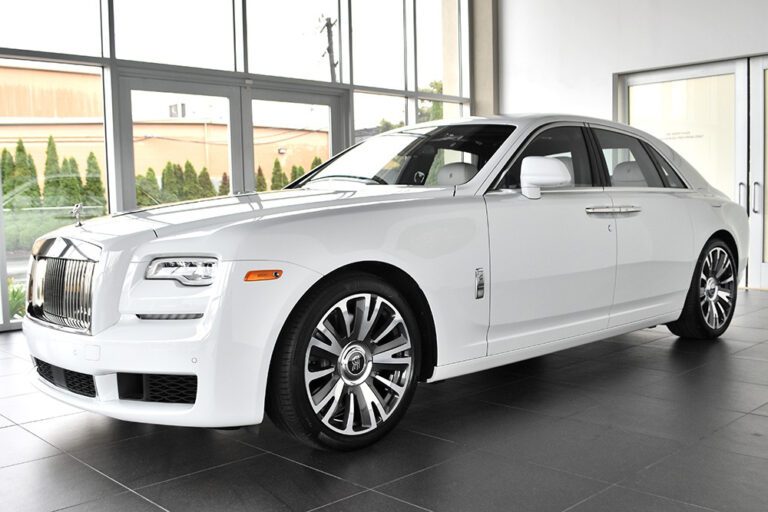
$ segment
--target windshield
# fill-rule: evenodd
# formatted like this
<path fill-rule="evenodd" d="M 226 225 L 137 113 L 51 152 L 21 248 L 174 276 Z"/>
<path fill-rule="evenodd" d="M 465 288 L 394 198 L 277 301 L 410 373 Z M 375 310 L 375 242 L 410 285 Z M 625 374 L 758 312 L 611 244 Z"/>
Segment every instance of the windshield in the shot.
<path fill-rule="evenodd" d="M 488 125 L 459 125 L 418 128 L 375 137 L 367 140 L 332 160 L 320 171 L 314 174 L 304 185 L 323 180 L 348 180 L 374 185 L 388 185 L 395 184 L 425 186 L 454 185 L 468 181 L 491 157 L 514 130 L 514 126 L 492 124 Z M 450 173 L 450 179 L 445 178 Z"/>

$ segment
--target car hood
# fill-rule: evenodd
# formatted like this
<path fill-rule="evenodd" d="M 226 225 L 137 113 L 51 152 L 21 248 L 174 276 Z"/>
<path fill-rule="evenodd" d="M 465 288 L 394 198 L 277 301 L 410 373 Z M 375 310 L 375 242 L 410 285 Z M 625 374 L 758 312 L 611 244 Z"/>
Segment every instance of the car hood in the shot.
<path fill-rule="evenodd" d="M 453 195 L 454 188 L 432 188 L 399 186 L 357 185 L 329 187 L 327 182 L 321 187 L 294 189 L 272 192 L 237 195 L 155 207 L 140 211 L 102 217 L 84 222 L 82 226 L 67 226 L 45 236 L 47 238 L 54 236 L 70 237 L 94 242 L 107 248 L 123 249 L 156 238 L 176 235 L 193 231 L 202 232 L 215 229 L 219 226 L 266 217 L 292 215 L 332 208 L 361 206 L 374 203 L 408 201 Z"/>

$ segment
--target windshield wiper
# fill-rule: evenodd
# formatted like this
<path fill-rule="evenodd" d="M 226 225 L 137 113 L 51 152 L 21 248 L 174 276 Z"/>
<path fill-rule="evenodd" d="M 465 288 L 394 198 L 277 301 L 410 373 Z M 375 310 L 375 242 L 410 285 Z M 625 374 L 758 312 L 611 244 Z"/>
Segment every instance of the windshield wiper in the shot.
<path fill-rule="evenodd" d="M 310 180 L 310 182 L 314 181 L 318 181 L 326 179 L 335 179 L 339 178 L 344 179 L 351 179 L 369 181 L 384 185 L 388 185 L 390 184 L 378 176 L 364 177 L 366 176 L 342 175 L 329 175 L 320 177 Z"/>

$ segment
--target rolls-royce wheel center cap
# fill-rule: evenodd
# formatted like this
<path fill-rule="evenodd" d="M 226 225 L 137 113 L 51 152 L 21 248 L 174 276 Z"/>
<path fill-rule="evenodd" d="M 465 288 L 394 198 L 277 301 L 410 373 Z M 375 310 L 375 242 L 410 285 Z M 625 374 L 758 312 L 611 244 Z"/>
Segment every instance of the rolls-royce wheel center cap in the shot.
<path fill-rule="evenodd" d="M 705 293 L 708 299 L 712 301 L 716 300 L 719 290 L 719 285 L 718 281 L 714 277 L 710 277 L 707 281 L 705 288 Z"/>
<path fill-rule="evenodd" d="M 364 382 L 370 375 L 372 368 L 372 356 L 370 350 L 364 345 L 360 343 L 354 342 L 347 345 L 342 351 L 339 361 L 339 373 L 346 384 L 354 386 Z"/>

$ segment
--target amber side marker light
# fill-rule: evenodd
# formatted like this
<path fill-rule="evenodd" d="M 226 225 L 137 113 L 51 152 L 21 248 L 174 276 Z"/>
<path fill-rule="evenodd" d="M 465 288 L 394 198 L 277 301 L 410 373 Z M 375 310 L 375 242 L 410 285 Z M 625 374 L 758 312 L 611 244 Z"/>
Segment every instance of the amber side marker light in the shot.
<path fill-rule="evenodd" d="M 248 271 L 245 276 L 244 281 L 248 282 L 251 281 L 261 281 L 274 280 L 279 279 L 283 274 L 283 270 L 256 270 Z"/>

